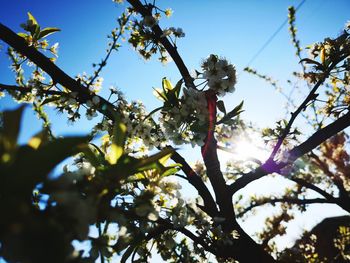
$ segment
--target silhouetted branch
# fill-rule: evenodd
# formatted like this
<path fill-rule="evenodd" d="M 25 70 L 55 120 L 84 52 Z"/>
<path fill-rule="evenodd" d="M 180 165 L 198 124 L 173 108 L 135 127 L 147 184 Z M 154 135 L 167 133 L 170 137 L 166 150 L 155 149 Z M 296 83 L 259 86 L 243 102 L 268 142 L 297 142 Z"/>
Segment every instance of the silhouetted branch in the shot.
<path fill-rule="evenodd" d="M 181 164 L 181 169 L 186 175 L 188 180 L 197 190 L 199 194 L 202 198 L 204 202 L 204 207 L 200 207 L 212 217 L 218 216 L 218 212 L 216 204 L 211 194 L 201 178 L 200 177 L 189 165 L 186 161 L 178 152 L 174 150 L 174 152 L 171 159 L 177 163 Z"/>
<path fill-rule="evenodd" d="M 249 211 L 256 207 L 268 204 L 274 205 L 277 203 L 286 203 L 291 204 L 302 205 L 320 203 L 336 203 L 336 201 L 334 200 L 329 200 L 322 198 L 304 199 L 300 199 L 284 197 L 285 198 L 278 198 L 265 200 L 259 201 L 247 207 L 241 212 L 237 214 L 237 218 L 242 216 Z"/>
<path fill-rule="evenodd" d="M 234 212 L 232 204 L 231 197 L 228 192 L 228 189 L 224 178 L 222 173 L 220 169 L 220 164 L 217 153 L 217 142 L 214 135 L 215 128 L 216 122 L 216 105 L 217 97 L 213 91 L 208 90 L 205 94 L 207 100 L 209 116 L 209 122 L 207 135 L 204 141 L 204 144 L 201 149 L 202 157 L 207 171 L 207 175 L 215 192 L 216 200 L 219 206 L 220 210 L 220 216 L 225 218 L 226 220 L 223 225 L 225 230 L 229 232 L 233 230 L 233 226 L 235 221 Z"/>
<path fill-rule="evenodd" d="M 348 193 L 344 187 L 344 185 L 342 179 L 337 176 L 332 172 L 331 171 L 326 163 L 319 158 L 320 157 L 313 153 L 311 153 L 311 156 L 321 169 L 332 181 L 335 184 L 339 191 L 339 195 L 344 198 L 346 198 L 348 199 L 348 203 L 350 203 L 350 198 Z"/>
<path fill-rule="evenodd" d="M 321 189 L 315 185 L 306 181 L 306 180 L 299 178 L 290 178 L 290 180 L 291 180 L 302 186 L 310 189 L 318 193 L 324 197 L 329 200 L 332 200 L 336 198 L 332 195 Z"/>
<path fill-rule="evenodd" d="M 343 209 L 349 212 L 350 214 L 350 199 L 346 190 L 343 185 L 344 184 L 340 181 L 334 180 L 333 181 L 338 188 L 339 190 L 339 197 L 337 198 L 316 186 L 302 179 L 298 178 L 294 178 L 290 179 L 301 185 L 305 187 L 313 190 L 325 197 L 326 199 L 335 203 Z"/>
<path fill-rule="evenodd" d="M 282 162 L 278 163 L 272 160 L 269 160 L 259 167 L 253 171 L 243 175 L 234 182 L 230 187 L 231 194 L 233 194 L 244 187 L 248 184 L 263 177 L 268 174 L 275 172 L 279 172 L 284 167 L 292 163 L 297 159 L 307 153 L 314 149 L 326 140 L 333 136 L 335 134 L 341 131 L 350 125 L 350 114 L 349 112 L 344 115 L 332 123 L 327 126 L 316 132 L 308 139 L 288 152 L 289 157 L 289 162 Z"/>
<path fill-rule="evenodd" d="M 318 95 L 319 94 L 316 94 L 317 89 L 320 87 L 327 78 L 332 69 L 336 66 L 338 62 L 333 62 L 325 71 L 322 76 L 317 82 L 304 100 L 297 109 L 297 110 L 291 113 L 291 116 L 286 127 L 283 132 L 281 136 L 279 137 L 277 142 L 269 158 L 273 159 L 280 148 L 283 142 L 288 135 L 293 124 L 296 118 L 302 111 L 306 109 L 307 105 L 315 99 Z M 340 62 L 343 59 L 339 59 Z"/>

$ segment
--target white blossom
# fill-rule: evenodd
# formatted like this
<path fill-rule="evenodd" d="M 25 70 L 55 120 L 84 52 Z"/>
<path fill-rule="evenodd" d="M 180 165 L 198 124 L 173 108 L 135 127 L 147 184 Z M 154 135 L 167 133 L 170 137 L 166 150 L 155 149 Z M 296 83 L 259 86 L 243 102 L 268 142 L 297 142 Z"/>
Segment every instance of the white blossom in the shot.
<path fill-rule="evenodd" d="M 92 103 L 95 105 L 98 105 L 100 102 L 100 98 L 98 96 L 94 96 L 92 99 Z"/>
<path fill-rule="evenodd" d="M 229 92 L 234 92 L 234 87 L 236 83 L 236 72 L 235 67 L 231 64 L 224 58 L 219 58 L 218 56 L 211 54 L 207 59 L 203 61 L 202 66 L 203 71 L 202 76 L 205 80 L 206 78 L 208 82 L 209 89 L 214 90 L 217 94 L 221 96 Z"/>
<path fill-rule="evenodd" d="M 152 28 L 153 26 L 158 24 L 158 20 L 155 17 L 151 16 L 145 16 L 141 22 L 141 24 L 145 25 L 144 26 Z"/>

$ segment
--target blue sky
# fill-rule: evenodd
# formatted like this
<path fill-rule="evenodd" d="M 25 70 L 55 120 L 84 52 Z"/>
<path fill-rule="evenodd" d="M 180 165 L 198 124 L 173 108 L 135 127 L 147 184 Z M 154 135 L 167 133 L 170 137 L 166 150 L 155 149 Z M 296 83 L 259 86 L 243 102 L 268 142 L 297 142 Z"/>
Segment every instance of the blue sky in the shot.
<path fill-rule="evenodd" d="M 174 11 L 172 18 L 162 20 L 160 25 L 164 27 L 168 26 L 183 27 L 187 37 L 178 41 L 178 49 L 189 69 L 198 69 L 202 59 L 212 53 L 227 57 L 237 68 L 239 74 L 236 92 L 225 99 L 228 109 L 245 99 L 245 113 L 241 116 L 260 125 L 273 124 L 284 112 L 283 108 L 284 102 L 280 95 L 267 85 L 242 71 L 253 56 L 276 30 L 287 17 L 287 8 L 291 5 L 297 6 L 301 1 L 224 1 L 201 1 L 197 0 L 187 1 L 157 1 L 162 8 L 171 7 Z M 1 0 L 0 21 L 15 31 L 23 31 L 18 25 L 26 20 L 26 12 L 30 11 L 37 19 L 42 26 L 54 26 L 63 30 L 49 37 L 51 43 L 60 42 L 58 65 L 72 77 L 79 73 L 92 71 L 91 63 L 100 61 L 103 56 L 107 41 L 106 36 L 115 25 L 115 21 L 127 4 L 117 5 L 108 0 L 102 1 L 86 0 L 64 1 L 43 1 Z M 152 94 L 152 87 L 160 87 L 162 77 L 167 77 L 176 83 L 180 76 L 173 62 L 163 67 L 156 59 L 145 61 L 126 43 L 122 43 L 123 49 L 113 55 L 106 70 L 102 72 L 105 90 L 111 85 L 117 85 L 129 99 L 141 99 L 150 110 L 160 104 Z M 347 12 L 350 8 L 350 2 L 346 0 L 326 1 L 307 0 L 297 14 L 298 35 L 304 46 L 329 36 L 336 36 L 349 18 Z M 251 65 L 263 73 L 267 73 L 278 79 L 285 80 L 293 70 L 298 69 L 298 61 L 295 57 L 286 25 L 269 45 Z M 67 134 L 89 130 L 89 124 L 84 121 L 75 126 L 68 126 L 64 119 L 51 112 L 58 134 Z M 0 54 L 0 82 L 10 84 L 14 82 L 4 50 Z M 0 101 L 0 109 L 14 105 L 5 99 Z M 30 121 L 31 127 L 35 123 Z"/>
<path fill-rule="evenodd" d="M 170 19 L 164 18 L 160 23 L 161 27 L 175 26 L 183 28 L 187 36 L 177 42 L 178 49 L 189 69 L 199 69 L 200 61 L 212 53 L 224 56 L 235 65 L 239 74 L 235 93 L 225 98 L 226 108 L 230 109 L 245 99 L 243 118 L 255 123 L 260 127 L 271 125 L 285 114 L 284 99 L 276 92 L 263 82 L 241 71 L 266 41 L 286 19 L 288 6 L 292 5 L 296 6 L 302 1 L 272 0 L 228 1 L 190 0 L 166 1 L 157 1 L 162 8 L 171 7 L 175 12 Z M 116 24 L 116 19 L 127 4 L 117 5 L 110 0 L 77 0 L 45 1 L 1 0 L 0 22 L 17 32 L 23 31 L 18 25 L 26 21 L 29 10 L 43 27 L 50 26 L 59 27 L 62 31 L 49 37 L 50 43 L 60 42 L 59 56 L 57 64 L 72 77 L 83 72 L 92 72 L 92 63 L 99 62 L 104 55 L 107 42 L 106 36 Z M 166 77 L 175 82 L 181 78 L 173 62 L 165 66 L 154 59 L 145 62 L 125 41 L 119 52 L 113 54 L 106 69 L 102 73 L 105 89 L 112 85 L 119 87 L 130 100 L 143 100 L 149 111 L 160 105 L 152 93 L 152 87 L 160 87 L 162 78 Z M 303 47 L 328 36 L 336 36 L 349 18 L 350 0 L 307 0 L 296 14 L 297 20 L 298 36 Z M 286 25 L 250 66 L 281 81 L 280 85 L 286 85 L 285 80 L 289 78 L 291 71 L 299 69 L 298 60 L 295 56 Z M 75 125 L 68 125 L 66 119 L 49 110 L 56 134 L 88 133 L 91 124 L 84 120 Z M 0 83 L 13 84 L 14 78 L 8 67 L 9 63 L 4 49 L 0 51 Z M 21 136 L 23 142 L 36 131 L 40 130 L 40 123 L 28 108 L 26 112 L 25 124 L 26 130 Z M 0 99 L 0 110 L 16 106 L 10 99 Z"/>

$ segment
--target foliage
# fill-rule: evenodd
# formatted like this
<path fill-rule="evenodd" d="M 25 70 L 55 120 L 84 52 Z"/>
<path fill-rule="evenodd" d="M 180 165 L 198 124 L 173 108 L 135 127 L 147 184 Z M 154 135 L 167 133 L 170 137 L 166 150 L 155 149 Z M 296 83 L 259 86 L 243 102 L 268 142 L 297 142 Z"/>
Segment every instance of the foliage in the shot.
<path fill-rule="evenodd" d="M 0 254 L 7 262 L 90 262 L 112 260 L 117 253 L 121 262 L 147 262 L 155 251 L 167 262 L 208 262 L 207 253 L 214 254 L 218 262 L 274 262 L 272 255 L 279 260 L 293 260 L 299 256 L 309 262 L 317 258 L 318 253 L 314 248 L 316 241 L 312 238 L 294 252 L 279 253 L 273 241 L 275 237 L 286 233 L 285 224 L 294 218 L 297 210 L 304 212 L 311 203 L 333 203 L 350 213 L 350 158 L 348 152 L 348 136 L 344 130 L 350 125 L 349 96 L 350 25 L 337 37 L 326 39 L 309 47 L 311 56 L 302 59 L 300 43 L 296 38 L 295 9 L 289 8 L 289 18 L 292 41 L 302 65 L 302 72 L 294 75 L 307 83 L 309 90 L 302 103 L 297 107 L 290 97 L 286 97 L 293 109 L 290 117 L 277 122 L 276 127 L 263 129 L 261 133 L 272 152 L 265 162 L 255 159 L 232 162 L 221 172 L 217 151 L 233 149 L 236 137 L 256 132 L 238 116 L 243 110 L 243 101 L 231 110 L 227 111 L 223 101 L 217 99 L 235 91 L 236 69 L 226 58 L 211 54 L 203 61 L 199 69 L 191 76 L 177 49 L 177 40 L 185 35 L 182 29 L 172 27 L 163 29 L 159 26 L 162 15 L 171 16 L 171 9 L 164 10 L 152 3 L 128 0 L 130 7 L 117 19 L 118 25 L 110 34 L 107 52 L 101 62 L 94 65 L 93 75 L 82 74 L 72 78 L 55 64 L 58 44 L 50 45 L 46 37 L 60 30 L 54 27 L 42 28 L 32 14 L 28 12 L 28 21 L 21 26 L 26 32 L 16 34 L 0 23 L 0 39 L 7 43 L 16 85 L 0 84 L 0 89 L 20 103 L 30 103 L 43 121 L 43 130 L 29 141 L 27 145 L 18 145 L 18 137 L 23 107 L 3 113 L 0 143 L 0 209 L 7 212 L 0 218 Z M 155 96 L 163 102 L 162 106 L 148 113 L 142 102 L 128 102 L 119 90 L 112 88 L 107 99 L 98 94 L 103 85 L 102 71 L 106 66 L 111 53 L 119 50 L 120 40 L 125 38 L 143 58 L 148 59 L 157 54 L 163 63 L 172 58 L 183 77 L 174 86 L 166 77 L 162 79 L 162 89 L 154 89 Z M 67 114 L 68 121 L 75 122 L 85 113 L 86 119 L 101 118 L 90 134 L 84 137 L 56 138 L 45 111 L 47 105 Z M 252 182 L 266 176 L 280 176 L 295 183 L 283 191 L 280 196 L 243 196 L 236 193 Z M 268 216 L 264 229 L 257 235 L 257 242 L 243 230 L 237 220 L 250 214 L 256 207 L 280 204 L 278 213 Z M 202 161 L 191 167 L 173 146 L 186 144 L 201 147 Z M 348 259 L 348 228 L 340 227 L 334 238 L 334 246 L 344 260 Z M 312 130 L 312 134 L 301 134 L 294 123 L 298 116 L 304 116 Z M 183 197 L 180 182 L 190 183 L 199 194 L 194 200 Z M 271 78 L 247 67 L 247 71 L 269 82 L 276 88 L 278 84 Z M 72 243 L 87 241 L 88 254 L 77 250 Z M 315 192 L 321 197 L 309 198 L 310 190 Z M 307 117 L 310 111 L 314 118 Z M 62 160 L 65 166 L 59 169 Z"/>

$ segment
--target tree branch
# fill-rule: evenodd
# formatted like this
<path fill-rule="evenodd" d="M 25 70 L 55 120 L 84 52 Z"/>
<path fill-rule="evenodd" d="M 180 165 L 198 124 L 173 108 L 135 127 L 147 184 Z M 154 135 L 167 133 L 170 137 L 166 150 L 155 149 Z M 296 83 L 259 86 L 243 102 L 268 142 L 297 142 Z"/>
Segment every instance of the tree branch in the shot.
<path fill-rule="evenodd" d="M 58 83 L 60 84 L 69 90 L 78 92 L 78 96 L 83 103 L 92 96 L 90 93 L 89 89 L 77 81 L 73 79 L 51 61 L 45 56 L 33 47 L 29 46 L 26 41 L 4 25 L 0 23 L 0 38 L 15 49 L 15 50 L 28 58 L 47 73 L 52 79 L 54 83 Z M 199 177 L 193 177 L 188 181 L 197 189 L 204 201 L 209 215 L 213 216 L 217 216 L 217 209 L 208 189 Z M 118 114 L 113 104 L 99 96 L 101 103 L 98 107 L 99 112 L 111 119 L 114 120 L 116 114 Z M 186 175 L 191 175 L 190 170 L 192 170 L 187 163 L 184 166 L 184 160 L 178 153 L 174 153 L 175 159 L 174 161 L 183 164 L 183 168 Z M 22 89 L 19 87 L 2 84 L 2 88 L 10 90 Z M 54 94 L 54 91 L 48 92 Z M 23 88 L 23 90 L 28 91 Z"/>
<path fill-rule="evenodd" d="M 222 173 L 220 169 L 220 164 L 217 153 L 217 142 L 214 136 L 215 127 L 216 121 L 216 103 L 217 99 L 216 95 L 213 91 L 209 90 L 205 92 L 208 106 L 209 118 L 209 122 L 207 135 L 204 141 L 205 142 L 201 149 L 201 151 L 204 163 L 207 169 L 207 174 L 215 193 L 216 199 L 220 209 L 220 216 L 224 217 L 226 220 L 223 224 L 224 231 L 230 232 L 234 229 L 235 223 L 235 219 L 233 207 L 231 199 L 232 199 L 228 192 L 227 186 L 224 178 Z"/>
<path fill-rule="evenodd" d="M 28 45 L 25 40 L 4 25 L 0 23 L 0 38 L 10 46 L 33 62 L 48 74 L 52 79 L 54 84 L 59 84 L 71 91 L 78 92 L 78 98 L 79 102 L 83 103 L 92 98 L 96 94 L 91 94 L 88 88 L 83 85 L 69 76 L 45 56 L 33 47 Z M 236 257 L 242 262 L 257 262 L 258 258 L 262 262 L 274 262 L 273 258 L 269 255 L 253 240 L 243 231 L 235 220 L 231 197 L 228 193 L 227 185 L 222 183 L 223 178 L 212 178 L 212 181 L 219 180 L 223 188 L 224 192 L 219 196 L 221 206 L 228 216 L 227 224 L 229 224 L 231 229 L 237 228 L 241 237 L 236 245 L 237 248 L 232 251 L 224 251 L 224 257 Z M 175 62 L 185 82 L 186 86 L 194 88 L 193 80 L 177 51 L 175 47 L 171 44 L 167 38 L 161 38 L 162 31 L 157 25 L 153 29 L 158 40 L 166 49 Z M 97 110 L 107 117 L 113 120 L 118 113 L 112 103 L 99 96 L 101 102 Z M 222 175 L 217 157 L 216 148 L 211 148 L 217 144 L 213 136 L 215 143 L 210 145 L 212 157 L 214 157 L 214 166 L 211 166 L 212 162 L 207 162 L 208 170 L 213 169 Z M 130 4 L 134 3 L 136 7 L 140 8 L 140 13 L 144 15 L 149 15 L 149 11 L 137 0 L 129 0 Z M 202 241 L 201 245 L 209 251 L 216 251 L 210 250 Z M 191 236 L 186 230 L 182 230 L 183 234 Z M 249 251 L 249 253 L 243 253 L 240 251 Z"/>
<path fill-rule="evenodd" d="M 327 126 L 316 132 L 307 140 L 305 142 L 294 148 L 290 151 L 290 156 L 292 157 L 293 161 L 305 154 L 316 148 L 318 146 L 323 142 L 331 137 L 337 133 L 348 127 L 350 124 L 350 112 L 348 112 L 342 116 L 332 123 Z"/>
<path fill-rule="evenodd" d="M 217 216 L 218 216 L 218 212 L 216 204 L 211 194 L 201 178 L 200 177 L 190 166 L 186 161 L 178 152 L 174 150 L 174 152 L 172 156 L 172 160 L 177 163 L 179 163 L 183 166 L 181 166 L 182 171 L 186 174 L 188 181 L 195 187 L 199 194 L 202 198 L 204 202 L 204 208 L 200 207 L 213 218 Z"/>
<path fill-rule="evenodd" d="M 265 200 L 258 202 L 255 203 L 247 207 L 241 212 L 237 214 L 237 217 L 241 217 L 242 216 L 249 211 L 254 208 L 260 206 L 267 204 L 269 204 L 273 205 L 277 203 L 285 203 L 301 205 L 311 204 L 320 203 L 336 203 L 336 201 L 334 200 L 330 200 L 322 198 L 305 199 L 301 199 L 289 198 L 285 197 L 287 198 L 280 198 Z"/>
<path fill-rule="evenodd" d="M 18 52 L 27 57 L 33 62 L 39 66 L 53 79 L 54 83 L 58 83 L 72 91 L 76 91 L 80 94 L 87 96 L 87 90 L 75 80 L 71 78 L 51 61 L 34 47 L 28 45 L 24 38 L 20 37 L 15 33 L 4 25 L 0 23 L 0 38 L 5 42 L 12 47 Z"/>
<path fill-rule="evenodd" d="M 291 117 L 287 125 L 282 134 L 279 138 L 269 158 L 269 159 L 273 159 L 280 148 L 283 142 L 288 135 L 293 124 L 296 118 L 302 111 L 306 109 L 308 103 L 314 100 L 318 95 L 319 94 L 316 94 L 317 89 L 322 85 L 329 75 L 331 71 L 337 64 L 339 62 L 345 58 L 347 57 L 345 56 L 340 58 L 339 57 L 338 61 L 331 63 L 320 79 L 317 82 L 308 95 L 295 112 L 291 113 Z"/>
<path fill-rule="evenodd" d="M 206 144 L 202 150 L 202 155 L 207 169 L 207 173 L 214 190 L 216 196 L 216 200 L 219 205 L 221 216 L 225 217 L 226 221 L 224 222 L 223 227 L 227 231 L 235 229 L 238 231 L 241 237 L 239 242 L 235 245 L 235 249 L 229 251 L 225 251 L 223 255 L 230 257 L 237 257 L 240 262 L 257 262 L 258 259 L 261 262 L 274 262 L 273 258 L 268 254 L 248 235 L 244 232 L 235 219 L 231 196 L 228 188 L 220 170 L 220 165 L 217 154 L 217 143 L 213 134 L 214 128 L 211 132 L 209 127 L 208 135 L 212 135 L 209 139 L 206 137 Z M 186 86 L 189 87 L 195 88 L 192 77 L 190 76 L 189 72 L 182 59 L 178 53 L 176 47 L 172 45 L 166 37 L 161 37 L 163 32 L 158 25 L 154 25 L 152 29 L 155 35 L 156 40 L 162 44 L 174 61 L 178 68 L 184 80 Z M 146 7 L 138 0 L 127 0 L 134 8 L 138 12 L 144 17 L 147 16 L 152 16 L 151 10 Z M 216 120 L 216 102 L 215 101 L 210 118 Z M 206 150 L 203 155 L 203 149 L 207 149 Z M 247 253 L 241 252 L 243 251 L 250 251 Z M 213 123 L 215 128 L 215 121 Z"/>
<path fill-rule="evenodd" d="M 347 203 L 350 203 L 350 198 L 348 193 L 344 187 L 344 185 L 342 179 L 338 176 L 337 176 L 332 172 L 331 171 L 326 163 L 319 158 L 316 154 L 312 153 L 311 152 L 311 156 L 319 166 L 324 173 L 331 179 L 338 189 L 339 193 L 339 196 L 345 199 L 347 199 Z"/>
<path fill-rule="evenodd" d="M 270 159 L 261 166 L 249 173 L 243 175 L 230 185 L 230 191 L 232 195 L 250 183 L 261 178 L 266 175 L 275 172 L 280 172 L 281 169 L 287 165 L 293 163 L 297 159 L 307 153 L 314 149 L 326 140 L 333 136 L 335 134 L 341 131 L 350 125 L 350 111 L 332 123 L 327 126 L 316 132 L 308 139 L 304 142 L 290 150 L 288 154 L 290 158 L 289 162 L 285 162 L 277 163 Z"/>
<path fill-rule="evenodd" d="M 34 87 L 26 86 L 28 87 L 23 87 L 14 85 L 10 85 L 2 84 L 0 82 L 0 90 L 14 91 L 18 91 L 24 93 L 28 93 L 32 92 L 33 88 Z M 70 94 L 64 92 L 52 90 L 40 90 L 40 93 L 47 95 L 56 95 L 65 96 Z"/>
<path fill-rule="evenodd" d="M 350 213 L 350 201 L 348 196 L 346 195 L 348 194 L 343 195 L 341 191 L 340 192 L 339 198 L 336 198 L 332 195 L 328 193 L 316 186 L 300 178 L 291 178 L 291 180 L 305 187 L 313 190 L 325 197 L 328 200 L 336 204 L 342 208 Z M 345 189 L 344 190 L 346 193 Z"/>
<path fill-rule="evenodd" d="M 2 40 L 21 54 L 29 59 L 49 75 L 52 79 L 54 84 L 59 84 L 71 91 L 78 92 L 78 100 L 83 103 L 97 95 L 91 93 L 88 88 L 84 86 L 79 82 L 75 80 L 68 75 L 56 65 L 48 58 L 32 46 L 28 46 L 27 42 L 10 29 L 1 23 L 0 24 L 0 39 Z M 113 120 L 118 114 L 112 104 L 103 98 L 99 96 L 101 102 L 99 108 L 98 106 L 98 111 L 105 115 L 109 118 Z"/>
<path fill-rule="evenodd" d="M 201 245 L 206 250 L 214 254 L 215 256 L 215 248 L 210 245 L 209 245 L 200 238 L 184 227 L 176 227 L 169 221 L 165 219 L 160 217 L 155 221 L 159 224 L 159 228 L 158 231 L 153 232 L 149 232 L 146 238 L 147 241 L 153 238 L 158 234 L 160 234 L 165 231 L 168 230 L 174 230 L 183 234 L 189 238 L 194 242 Z M 119 207 L 114 207 L 113 210 L 115 210 L 120 213 L 127 215 L 129 219 L 136 220 L 144 219 L 136 214 L 136 213 L 130 210 L 126 210 Z"/>
<path fill-rule="evenodd" d="M 189 181 L 197 190 L 203 199 L 205 206 L 206 212 L 213 217 L 213 216 L 217 216 L 218 212 L 215 202 L 212 197 L 209 191 L 202 180 L 192 169 L 182 157 L 176 152 L 175 152 L 173 156 L 173 160 L 178 163 L 182 164 L 182 171 L 186 174 Z M 184 62 L 178 52 L 176 47 L 171 43 L 167 37 L 162 37 L 164 31 L 157 25 L 152 26 L 152 30 L 155 36 L 155 40 L 160 42 L 164 47 L 172 58 L 180 72 L 185 82 L 185 85 L 189 87 L 194 87 L 193 79 L 190 75 L 188 70 Z M 144 17 L 148 16 L 152 16 L 151 11 L 147 8 L 138 0 L 127 0 L 134 8 L 134 9 Z"/>
<path fill-rule="evenodd" d="M 132 252 L 135 251 L 142 242 L 147 242 L 157 237 L 162 234 L 169 229 L 167 226 L 163 225 L 158 225 L 147 233 L 147 235 L 143 234 L 137 235 L 139 236 L 134 237 L 134 239 L 129 245 L 123 254 L 123 255 L 120 262 L 125 263 L 128 258 L 130 257 Z M 112 246 L 113 249 L 118 251 L 117 248 L 117 242 L 116 245 Z M 101 255 L 101 258 L 103 258 L 103 255 Z"/>
<path fill-rule="evenodd" d="M 168 227 L 168 229 L 171 229 L 179 232 L 191 239 L 194 243 L 196 243 L 200 245 L 206 250 L 214 254 L 214 256 L 216 251 L 215 251 L 214 247 L 211 246 L 206 243 L 199 237 L 194 234 L 190 231 L 184 227 L 176 227 L 170 222 L 162 218 L 161 218 L 157 220 L 158 224 L 159 222 L 160 224 Z"/>
<path fill-rule="evenodd" d="M 167 37 L 162 37 L 163 33 L 163 30 L 157 25 L 152 26 L 152 30 L 155 36 L 155 40 L 160 42 L 164 47 L 167 51 L 175 63 L 181 74 L 184 80 L 186 86 L 194 88 L 195 86 L 193 82 L 193 78 L 191 77 L 189 72 L 186 66 L 178 52 L 176 46 L 175 46 L 171 43 Z M 128 1 L 134 8 L 134 9 L 144 17 L 148 16 L 152 16 L 151 10 L 147 8 L 138 0 L 128 0 Z"/>
<path fill-rule="evenodd" d="M 315 185 L 306 181 L 306 180 L 299 178 L 290 178 L 290 180 L 291 180 L 302 186 L 310 189 L 318 193 L 324 197 L 328 200 L 335 200 L 336 198 L 332 195 L 323 190 Z"/>
<path fill-rule="evenodd" d="M 298 115 L 306 108 L 308 103 L 314 99 L 315 99 L 317 95 L 315 93 L 316 91 L 326 78 L 324 77 L 318 81 L 310 92 L 309 94 L 298 108 L 296 111 L 291 113 L 291 117 L 288 123 L 281 136 L 279 137 L 277 142 L 269 158 L 273 159 L 280 148 L 285 138 L 286 138 L 289 133 L 293 123 Z"/>
<path fill-rule="evenodd" d="M 123 35 L 125 26 L 129 20 L 131 14 L 128 14 L 125 20 L 119 20 L 118 18 L 118 21 L 123 21 L 121 22 L 120 23 L 120 29 L 118 34 L 117 35 L 113 35 L 112 33 L 113 40 L 109 47 L 106 55 L 99 65 L 98 69 L 95 71 L 94 75 L 91 79 L 87 85 L 87 87 L 91 86 L 99 75 L 104 67 L 105 67 L 110 56 L 120 37 Z"/>

